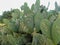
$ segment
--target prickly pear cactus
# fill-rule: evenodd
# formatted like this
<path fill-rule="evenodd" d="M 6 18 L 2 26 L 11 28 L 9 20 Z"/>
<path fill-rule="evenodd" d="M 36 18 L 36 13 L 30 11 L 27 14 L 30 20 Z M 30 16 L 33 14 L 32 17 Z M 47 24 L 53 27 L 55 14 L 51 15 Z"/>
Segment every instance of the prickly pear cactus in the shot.
<path fill-rule="evenodd" d="M 40 24 L 40 26 L 42 33 L 46 36 L 50 38 L 50 23 L 47 19 L 43 19 Z"/>
<path fill-rule="evenodd" d="M 17 26 L 14 24 L 16 23 L 11 21 L 7 22 L 4 21 L 6 25 L 5 29 L 6 28 L 12 31 L 16 31 L 15 32 L 17 31 Z M 8 21 L 8 20 L 7 19 L 7 21 Z"/>
<path fill-rule="evenodd" d="M 60 41 L 60 14 L 54 23 L 52 29 L 52 37 L 55 44 L 58 44 Z"/>
<path fill-rule="evenodd" d="M 26 21 L 25 24 L 29 30 L 33 32 L 33 17 L 31 16 L 29 17 L 27 17 L 25 21 Z"/>
<path fill-rule="evenodd" d="M 35 20 L 34 18 L 35 22 L 35 28 L 37 29 L 37 33 L 40 29 L 40 23 L 42 19 L 44 19 L 42 15 L 39 13 L 38 12 L 35 16 Z"/>
<path fill-rule="evenodd" d="M 36 0 L 36 2 L 34 6 L 34 11 L 35 13 L 39 12 L 40 6 L 40 0 Z"/>
<path fill-rule="evenodd" d="M 6 26 L 9 22 L 9 20 L 7 19 L 3 19 L 4 24 L 6 24 Z"/>
<path fill-rule="evenodd" d="M 5 19 L 3 20 L 4 22 L 7 26 L 7 27 L 9 30 L 17 32 L 19 28 L 20 22 L 18 17 L 20 17 L 16 14 L 18 13 L 13 13 L 12 15 L 12 19 L 8 20 L 9 19 Z"/>
<path fill-rule="evenodd" d="M 46 45 L 55 45 L 51 39 L 47 38 L 46 41 Z"/>
<path fill-rule="evenodd" d="M 31 9 L 33 12 L 34 10 L 34 4 L 32 4 Z"/>
<path fill-rule="evenodd" d="M 33 33 L 33 41 L 32 41 L 32 45 L 41 45 L 41 42 L 44 45 L 43 41 L 44 42 L 43 39 L 41 39 L 42 37 L 40 34 L 36 33 L 35 32 Z M 41 39 L 41 40 L 40 40 Z"/>
<path fill-rule="evenodd" d="M 44 36 L 45 35 L 42 35 L 38 33 L 33 32 L 35 33 L 33 33 L 33 38 L 32 45 L 54 45 L 52 41 Z"/>
<path fill-rule="evenodd" d="M 7 35 L 7 39 L 10 44 L 13 45 L 17 45 L 17 41 L 16 38 L 15 38 L 11 35 Z"/>
<path fill-rule="evenodd" d="M 25 1 L 24 5 L 21 6 L 21 10 L 25 11 L 24 12 L 24 14 L 26 14 L 30 13 L 30 10 L 27 3 Z"/>
<path fill-rule="evenodd" d="M 21 23 L 20 21 L 20 31 L 22 31 L 28 33 L 32 33 L 33 31 L 33 18 L 34 17 L 30 16 L 25 17 L 24 15 L 24 19 Z"/>

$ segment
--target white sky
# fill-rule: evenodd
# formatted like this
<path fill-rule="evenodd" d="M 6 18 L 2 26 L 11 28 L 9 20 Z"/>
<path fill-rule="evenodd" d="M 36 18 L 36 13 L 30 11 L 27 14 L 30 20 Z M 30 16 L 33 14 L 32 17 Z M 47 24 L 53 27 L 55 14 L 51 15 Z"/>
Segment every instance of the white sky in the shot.
<path fill-rule="evenodd" d="M 8 10 L 10 10 L 12 8 L 19 8 L 19 10 L 22 4 L 23 6 L 24 2 L 27 2 L 29 7 L 31 7 L 32 4 L 35 3 L 36 0 L 0 0 L 0 15 L 1 15 L 3 11 Z M 49 10 L 52 9 L 54 9 L 54 2 L 57 1 L 58 3 L 59 4 L 60 4 L 60 0 L 40 0 L 41 4 L 45 5 L 47 7 L 49 1 L 50 3 Z"/>

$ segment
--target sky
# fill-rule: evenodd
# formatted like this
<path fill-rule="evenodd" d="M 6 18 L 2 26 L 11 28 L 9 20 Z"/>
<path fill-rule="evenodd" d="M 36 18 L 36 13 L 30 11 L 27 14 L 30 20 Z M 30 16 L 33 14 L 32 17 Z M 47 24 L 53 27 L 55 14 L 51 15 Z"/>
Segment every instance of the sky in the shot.
<path fill-rule="evenodd" d="M 23 2 L 27 2 L 29 7 L 31 7 L 32 4 L 36 2 L 36 0 L 0 0 L 0 15 L 4 12 L 2 11 L 7 11 L 11 9 L 11 8 L 14 9 L 16 8 L 20 9 L 20 7 L 25 3 Z M 49 11 L 51 9 L 52 11 L 55 7 L 54 6 L 55 1 L 59 2 L 58 3 L 58 5 L 60 5 L 59 1 L 60 3 L 60 0 L 40 0 L 40 5 L 43 5 L 47 7 L 48 3 L 49 2 L 50 2 Z"/>

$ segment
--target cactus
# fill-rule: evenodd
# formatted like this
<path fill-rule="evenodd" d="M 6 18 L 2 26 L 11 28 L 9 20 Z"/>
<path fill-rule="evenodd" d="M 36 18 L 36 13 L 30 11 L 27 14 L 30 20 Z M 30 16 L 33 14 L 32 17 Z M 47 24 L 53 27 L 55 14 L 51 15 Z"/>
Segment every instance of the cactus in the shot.
<path fill-rule="evenodd" d="M 13 9 L 10 11 L 9 12 L 7 11 L 2 14 L 3 15 L 2 18 L 3 23 L 0 24 L 0 45 L 56 45 L 60 43 L 60 38 L 59 40 L 60 36 L 60 31 L 59 33 L 60 27 L 59 29 L 60 25 L 60 15 L 57 15 L 58 13 L 57 14 L 58 10 L 56 13 L 56 10 L 52 10 L 48 12 L 47 9 L 48 11 L 49 3 L 47 7 L 48 8 L 44 7 L 46 6 L 40 5 L 40 0 L 36 0 L 36 3 L 32 5 L 31 9 L 29 8 L 27 3 L 25 2 L 23 6 L 22 4 L 21 11 L 18 9 Z M 1 22 L 1 18 L 0 20 Z"/>
<path fill-rule="evenodd" d="M 24 29 L 22 30 L 26 30 L 24 32 L 28 33 L 32 33 L 33 31 L 33 18 L 31 14 L 30 16 L 24 17 L 24 23 L 23 21 L 24 24 Z M 23 25 L 23 24 L 21 25 L 22 27 Z"/>
<path fill-rule="evenodd" d="M 50 21 L 46 19 L 43 19 L 40 24 L 41 32 L 42 30 L 43 35 L 48 36 L 46 37 L 50 38 Z"/>
<path fill-rule="evenodd" d="M 12 31 L 17 31 L 17 30 L 16 26 L 14 22 L 7 20 L 6 22 L 6 18 L 4 21 L 6 25 L 7 29 L 12 30 L 10 31 L 14 30 Z"/>
<path fill-rule="evenodd" d="M 32 4 L 31 9 L 34 13 L 34 4 Z"/>
<path fill-rule="evenodd" d="M 17 10 L 15 10 L 13 14 L 12 12 L 12 19 L 8 20 L 9 19 L 4 19 L 4 23 L 6 24 L 8 29 L 12 31 L 12 30 L 16 32 L 17 32 L 19 28 L 20 22 L 19 17 L 20 19 L 20 12 Z"/>
<path fill-rule="evenodd" d="M 36 2 L 34 6 L 34 13 L 36 13 L 40 11 L 39 8 L 40 10 L 40 0 L 36 0 Z"/>
<path fill-rule="evenodd" d="M 44 36 L 45 35 L 42 35 L 38 33 L 34 32 L 33 35 L 33 40 L 32 45 L 54 45 L 52 41 Z"/>
<path fill-rule="evenodd" d="M 60 18 L 60 14 L 54 23 L 53 22 L 52 33 L 52 38 L 54 39 L 52 39 L 56 45 L 57 44 L 60 42 L 60 32 L 59 34 L 60 28 L 60 20 L 59 22 Z"/>
<path fill-rule="evenodd" d="M 39 34 L 35 32 L 33 34 L 33 38 L 32 45 L 42 45 L 39 43 L 43 42 L 45 42 L 40 38 L 43 37 Z M 40 41 L 40 39 L 41 39 L 41 40 Z M 45 43 L 43 43 L 43 44 L 44 44 Z"/>
<path fill-rule="evenodd" d="M 23 10 L 25 15 L 29 14 L 30 12 L 30 10 L 26 2 L 25 1 L 24 5 L 21 6 L 21 10 Z"/>
<path fill-rule="evenodd" d="M 39 13 L 37 13 L 34 18 L 35 22 L 35 26 L 37 30 L 37 32 L 40 31 L 40 23 L 42 19 L 44 19 L 42 15 Z"/>
<path fill-rule="evenodd" d="M 60 11 L 60 7 L 57 3 L 56 1 L 55 4 L 55 11 L 59 12 Z"/>
<path fill-rule="evenodd" d="M 31 16 L 29 17 L 27 17 L 25 21 L 26 21 L 25 24 L 29 31 L 29 32 L 32 31 L 33 33 L 33 17 Z"/>

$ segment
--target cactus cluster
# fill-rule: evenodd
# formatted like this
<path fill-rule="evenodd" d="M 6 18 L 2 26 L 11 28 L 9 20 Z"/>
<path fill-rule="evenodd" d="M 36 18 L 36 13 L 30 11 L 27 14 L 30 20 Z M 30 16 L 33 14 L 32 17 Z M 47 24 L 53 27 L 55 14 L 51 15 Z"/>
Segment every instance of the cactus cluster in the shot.
<path fill-rule="evenodd" d="M 0 20 L 2 21 L 0 25 L 0 45 L 58 45 L 59 44 L 60 45 L 60 14 L 55 10 L 50 10 L 48 13 L 47 9 L 48 11 L 48 7 L 46 8 L 45 6 L 41 5 L 40 4 L 40 0 L 36 0 L 36 3 L 31 6 L 31 9 L 29 8 L 27 3 L 25 1 L 24 5 L 21 6 L 21 11 L 18 9 L 11 9 L 11 11 L 5 12 L 3 14 Z"/>

